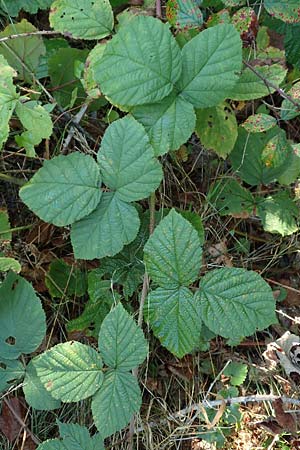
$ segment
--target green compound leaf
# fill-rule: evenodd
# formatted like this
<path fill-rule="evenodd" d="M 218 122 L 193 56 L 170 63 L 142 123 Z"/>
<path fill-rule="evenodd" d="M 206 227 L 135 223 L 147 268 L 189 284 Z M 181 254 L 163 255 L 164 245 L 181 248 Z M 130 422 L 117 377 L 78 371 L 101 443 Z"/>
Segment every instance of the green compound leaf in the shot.
<path fill-rule="evenodd" d="M 132 370 L 143 362 L 147 355 L 148 351 L 148 344 L 142 331 L 120 303 L 105 317 L 99 335 L 99 340 L 98 345 L 105 364 L 111 368 L 125 370 Z"/>
<path fill-rule="evenodd" d="M 213 332 L 226 338 L 230 338 L 236 340 L 253 334 L 257 330 L 262 330 L 273 324 L 278 322 L 275 313 L 275 301 L 271 289 L 261 276 L 254 272 L 239 268 L 221 268 L 209 272 L 201 279 L 200 288 L 197 294 L 200 303 L 201 317 L 206 326 Z"/>
<path fill-rule="evenodd" d="M 101 385 L 103 380 L 102 363 L 100 355 L 91 347 L 75 341 L 72 341 L 56 345 L 42 354 L 38 359 L 34 360 L 34 365 L 41 382 L 46 389 L 55 399 L 59 399 L 65 402 L 73 402 L 85 399 L 92 395 L 98 390 Z"/>
<path fill-rule="evenodd" d="M 100 149 L 98 153 L 98 160 L 104 183 L 111 189 L 116 190 L 116 196 L 125 203 L 142 199 L 150 195 L 160 184 L 162 177 L 162 169 L 160 163 L 154 158 L 153 151 L 146 132 L 143 126 L 136 121 L 133 117 L 127 116 L 122 119 L 114 121 L 107 129 L 103 137 Z"/>
<path fill-rule="evenodd" d="M 19 262 L 15 259 L 10 257 L 4 257 L 0 256 L 0 272 L 6 272 L 10 270 L 11 270 L 14 272 L 19 273 L 21 270 L 21 266 Z"/>
<path fill-rule="evenodd" d="M 31 72 L 35 72 L 39 65 L 40 57 L 46 53 L 46 49 L 41 36 L 30 36 L 26 37 L 21 37 L 7 41 L 7 42 L 0 44 L 0 52 L 5 58 L 10 66 L 16 70 L 18 74 L 18 78 L 22 79 L 28 82 L 32 82 L 32 77 Z M 9 36 L 13 34 L 17 34 L 37 32 L 37 28 L 25 19 L 22 19 L 22 22 L 9 25 L 0 34 L 0 38 Z"/>
<path fill-rule="evenodd" d="M 50 266 L 45 278 L 45 283 L 52 297 L 63 298 L 65 295 L 70 296 L 76 295 L 75 296 L 79 297 L 84 295 L 87 289 L 87 282 L 85 273 L 81 271 L 78 267 L 71 266 L 66 263 L 61 259 L 57 259 L 51 262 Z"/>
<path fill-rule="evenodd" d="M 35 409 L 40 410 L 51 410 L 56 409 L 60 407 L 61 403 L 60 401 L 52 397 L 48 391 L 45 388 L 37 375 L 35 366 L 34 365 L 34 360 L 31 360 L 26 368 L 26 372 L 23 385 L 23 390 L 25 397 L 26 401 L 29 405 Z"/>
<path fill-rule="evenodd" d="M 258 203 L 257 210 L 259 217 L 261 218 L 264 230 L 273 233 L 278 233 L 283 236 L 287 236 L 297 231 L 299 227 L 296 222 L 299 217 L 299 210 L 296 204 L 289 196 L 288 191 L 283 191 L 271 196 L 269 196 Z"/>
<path fill-rule="evenodd" d="M 278 178 L 278 182 L 282 185 L 288 185 L 295 181 L 299 175 L 300 173 L 300 144 L 295 144 L 291 146 L 293 150 L 292 154 L 292 157 L 289 165 L 286 169 Z"/>
<path fill-rule="evenodd" d="M 123 25 L 113 39 L 107 43 L 104 53 L 95 71 L 95 77 L 100 86 L 101 91 L 116 105 L 138 105 L 157 102 L 167 96 L 172 90 L 181 73 L 181 57 L 180 50 L 167 25 L 158 20 L 148 16 L 136 16 L 125 25 Z"/>
<path fill-rule="evenodd" d="M 300 22 L 300 7 L 299 0 L 264 0 L 264 6 L 267 11 L 270 15 L 275 17 L 283 21 L 283 22 L 294 23 Z"/>
<path fill-rule="evenodd" d="M 244 188 L 234 179 L 225 179 L 225 178 L 211 187 L 208 197 L 209 202 L 213 203 L 220 215 L 232 215 L 235 217 L 240 217 L 244 218 L 249 216 L 253 211 L 255 204 L 254 198 L 249 190 Z"/>
<path fill-rule="evenodd" d="M 264 81 L 249 68 L 245 68 L 233 89 L 228 94 L 228 98 L 239 101 L 257 99 L 271 94 L 275 92 L 275 89 L 266 84 Z M 281 64 L 273 64 L 272 65 L 260 66 L 254 66 L 255 71 L 259 73 L 265 79 L 278 87 L 285 79 L 287 71 Z"/>
<path fill-rule="evenodd" d="M 247 183 L 251 185 L 268 184 L 274 181 L 284 173 L 291 163 L 293 150 L 286 138 L 284 130 L 280 130 L 277 126 L 263 133 L 254 133 L 248 134 L 244 129 L 240 127 L 237 141 L 235 147 L 230 155 L 233 168 L 240 177 Z"/>
<path fill-rule="evenodd" d="M 233 386 L 240 386 L 246 379 L 248 371 L 248 367 L 244 364 L 243 364 L 236 362 L 231 362 L 225 369 L 223 372 L 223 375 L 228 376 L 230 379 L 230 384 Z"/>
<path fill-rule="evenodd" d="M 64 449 L 67 450 L 104 450 L 103 441 L 99 434 L 95 435 L 91 438 L 89 433 L 86 427 L 81 426 L 75 423 L 64 423 L 57 421 L 59 427 L 60 435 L 63 439 Z"/>
<path fill-rule="evenodd" d="M 4 57 L 0 54 L 0 75 L 1 79 L 0 90 L 0 150 L 7 139 L 9 134 L 9 121 L 11 117 L 19 95 L 16 93 L 16 89 L 13 83 L 13 78 L 16 74 L 15 70 L 9 65 Z"/>
<path fill-rule="evenodd" d="M 196 347 L 200 340 L 201 326 L 200 312 L 198 302 L 191 291 L 185 287 L 175 289 L 159 288 L 151 292 L 148 296 L 147 302 L 144 309 L 145 318 L 150 325 L 154 335 L 158 338 L 162 345 L 168 349 L 173 354 L 180 358 L 189 353 Z"/>
<path fill-rule="evenodd" d="M 10 16 L 16 17 L 21 9 L 32 14 L 34 14 L 40 9 L 46 9 L 50 7 L 53 0 L 2 0 L 0 4 L 0 11 L 1 9 Z"/>
<path fill-rule="evenodd" d="M 189 139 L 195 127 L 195 123 L 196 119 L 193 106 L 183 98 L 172 93 L 158 103 L 135 107 L 131 111 L 134 117 L 145 127 L 156 156 L 162 155 L 171 150 L 176 150 Z"/>
<path fill-rule="evenodd" d="M 246 120 L 241 126 L 247 131 L 251 133 L 260 133 L 268 130 L 274 127 L 277 123 L 276 119 L 273 117 L 269 115 L 261 113 L 260 113 L 249 116 Z"/>
<path fill-rule="evenodd" d="M 53 126 L 50 114 L 46 110 L 43 106 L 39 105 L 37 101 L 31 101 L 24 103 L 19 101 L 16 106 L 16 112 L 22 124 L 26 130 L 20 136 L 16 136 L 15 139 L 18 145 L 25 148 L 27 156 L 32 157 L 36 156 L 34 146 L 38 145 L 44 138 L 49 138 L 51 135 L 53 130 Z"/>
<path fill-rule="evenodd" d="M 10 272 L 0 287 L 0 357 L 7 359 L 14 359 L 19 357 L 23 353 L 31 353 L 40 345 L 44 337 L 46 330 L 45 315 L 40 301 L 30 283 L 19 276 Z"/>
<path fill-rule="evenodd" d="M 241 69 L 242 61 L 242 44 L 238 33 L 232 25 L 224 24 L 226 25 L 218 25 L 202 32 L 186 44 L 182 50 L 183 68 L 182 75 L 178 83 L 178 88 L 181 92 L 184 98 L 198 108 L 205 108 L 216 106 L 226 98 L 235 85 L 238 79 L 238 73 Z"/>
<path fill-rule="evenodd" d="M 137 379 L 131 373 L 118 370 L 108 370 L 105 374 L 103 384 L 92 400 L 92 411 L 95 424 L 103 437 L 109 436 L 115 432 L 120 430 L 129 423 L 134 413 L 139 411 L 142 401 L 141 394 Z"/>
<path fill-rule="evenodd" d="M 120 200 L 116 194 L 107 192 L 103 194 L 100 203 L 93 213 L 73 225 L 71 232 L 71 239 L 76 259 L 87 259 L 102 258 L 106 256 L 112 256 L 120 252 L 124 246 L 134 240 L 137 235 L 139 229 L 140 223 L 137 210 L 134 206 Z"/>
<path fill-rule="evenodd" d="M 111 34 L 114 22 L 113 17 L 113 12 L 110 4 L 108 0 L 55 0 L 52 4 L 49 18 L 51 26 L 57 31 L 70 34 L 72 38 L 91 39 L 101 39 Z"/>
<path fill-rule="evenodd" d="M 55 157 L 51 160 L 45 161 L 44 165 L 33 177 L 27 184 L 20 189 L 20 196 L 24 203 L 39 217 L 43 220 L 58 226 L 64 226 L 72 223 L 91 213 L 96 207 L 100 200 L 101 196 L 100 185 L 101 181 L 98 166 L 92 157 L 77 152 L 66 156 L 62 155 Z"/>
<path fill-rule="evenodd" d="M 201 11 L 199 7 L 203 0 L 168 0 L 166 8 L 166 16 L 170 24 L 174 27 L 180 30 L 184 29 L 185 31 L 191 28 L 196 28 L 200 27 L 203 23 L 203 16 Z"/>
<path fill-rule="evenodd" d="M 202 250 L 198 233 L 191 224 L 173 209 L 170 213 L 160 222 L 144 247 L 144 260 L 149 274 L 153 281 L 159 284 L 159 286 L 171 289 L 175 289 L 181 286 L 187 286 L 197 278 L 201 264 Z"/>
<path fill-rule="evenodd" d="M 196 126 L 196 133 L 205 147 L 213 150 L 220 156 L 224 158 L 231 152 L 237 139 L 238 131 L 237 123 L 235 115 L 226 103 L 222 103 L 216 107 L 196 110 L 196 115 L 197 119 Z"/>
<path fill-rule="evenodd" d="M 8 360 L 0 357 L 0 392 L 6 391 L 13 383 L 23 377 L 25 371 L 23 365 L 17 360 Z"/>

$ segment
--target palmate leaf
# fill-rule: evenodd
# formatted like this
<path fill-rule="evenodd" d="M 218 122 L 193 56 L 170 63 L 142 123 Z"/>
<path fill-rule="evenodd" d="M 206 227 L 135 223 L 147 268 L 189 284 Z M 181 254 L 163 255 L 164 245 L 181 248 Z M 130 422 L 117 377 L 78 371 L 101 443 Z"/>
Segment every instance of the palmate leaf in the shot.
<path fill-rule="evenodd" d="M 86 427 L 81 426 L 77 424 L 69 423 L 62 423 L 57 420 L 62 440 L 58 439 L 51 439 L 44 442 L 40 444 L 37 448 L 37 450 L 104 450 L 103 441 L 99 433 L 95 435 L 91 438 L 89 433 Z"/>
<path fill-rule="evenodd" d="M 167 25 L 158 20 L 148 16 L 136 16 L 126 24 L 122 26 L 116 35 L 107 44 L 103 55 L 95 69 L 95 77 L 100 86 L 101 91 L 108 97 L 113 104 L 131 106 L 160 101 L 172 91 L 174 84 L 178 79 L 181 73 L 181 59 L 180 50 Z"/>
<path fill-rule="evenodd" d="M 113 12 L 109 0 L 55 0 L 52 4 L 49 18 L 51 26 L 57 31 L 70 34 L 72 38 L 78 38 L 90 40 L 93 39 L 101 39 L 109 35 L 113 28 Z"/>
<path fill-rule="evenodd" d="M 75 341 L 72 341 L 56 345 L 33 361 L 37 374 L 46 390 L 50 392 L 51 396 L 66 402 L 72 402 L 82 400 L 92 395 L 98 390 L 101 385 L 103 380 L 102 363 L 100 355 L 91 347 Z"/>
<path fill-rule="evenodd" d="M 256 331 L 266 328 L 273 323 L 277 323 L 277 319 L 275 313 L 275 301 L 271 289 L 261 276 L 254 272 L 239 268 L 223 268 L 214 270 L 209 272 L 202 278 L 197 296 L 200 303 L 200 310 L 201 318 L 207 327 L 215 333 L 224 337 L 236 340 L 251 335 Z"/>
<path fill-rule="evenodd" d="M 45 315 L 40 301 L 30 283 L 17 275 L 10 272 L 0 287 L 0 358 L 11 359 L 17 358 L 23 353 L 31 353 L 40 345 L 44 337 L 46 330 Z"/>
<path fill-rule="evenodd" d="M 192 351 L 200 341 L 201 325 L 202 325 L 200 317 L 198 301 L 190 290 L 185 287 L 176 289 L 158 288 L 149 294 L 144 310 L 145 317 L 152 329 L 154 334 L 160 341 L 162 345 L 179 358 Z"/>
<path fill-rule="evenodd" d="M 148 352 L 148 344 L 144 337 L 142 330 L 138 326 L 132 318 L 126 311 L 120 302 L 106 317 L 103 321 L 99 335 L 99 340 L 98 345 L 105 364 L 111 368 L 123 370 L 132 370 L 144 361 Z"/>
<path fill-rule="evenodd" d="M 198 108 L 206 108 L 218 105 L 222 101 L 226 98 L 235 85 L 238 79 L 238 73 L 241 69 L 242 63 L 242 44 L 238 33 L 232 25 L 225 24 L 216 26 L 208 29 L 200 33 L 185 45 L 182 50 L 183 67 L 182 74 L 177 86 L 184 98 Z"/>
<path fill-rule="evenodd" d="M 153 150 L 151 146 L 147 135 L 143 126 L 136 121 L 133 117 L 127 116 L 122 119 L 117 120 L 110 125 L 103 136 L 101 147 L 98 153 L 98 160 L 104 183 L 111 189 L 115 191 L 117 198 L 126 202 L 130 202 L 142 199 L 150 195 L 159 185 L 162 178 L 162 169 L 160 164 L 154 157 Z"/>
<path fill-rule="evenodd" d="M 62 155 L 55 157 L 49 161 L 45 161 L 44 165 L 20 191 L 20 196 L 24 203 L 39 217 L 43 220 L 58 226 L 64 226 L 72 223 L 91 213 L 96 207 L 99 202 L 101 196 L 100 185 L 101 181 L 98 166 L 92 157 L 77 152 L 66 156 Z"/>
<path fill-rule="evenodd" d="M 13 83 L 13 78 L 16 74 L 15 70 L 10 66 L 4 57 L 0 54 L 0 75 L 1 79 L 0 90 L 0 151 L 4 142 L 5 143 L 8 137 L 9 131 L 9 121 L 11 117 L 18 98 L 19 94 L 16 93 L 16 89 Z"/>
<path fill-rule="evenodd" d="M 14 381 L 18 380 L 24 376 L 25 371 L 24 367 L 20 361 L 16 360 L 8 360 L 0 357 L 0 392 L 6 391 L 10 387 Z"/>
<path fill-rule="evenodd" d="M 187 286 L 197 278 L 201 263 L 202 251 L 198 233 L 191 224 L 173 209 L 160 223 L 155 230 L 144 247 L 144 260 L 149 274 L 153 281 L 168 289 L 177 288 L 181 286 Z"/>
<path fill-rule="evenodd" d="M 103 384 L 92 400 L 92 411 L 95 424 L 103 437 L 107 437 L 126 426 L 130 421 L 134 413 L 138 412 L 142 402 L 142 398 L 137 379 L 129 372 L 121 370 L 116 370 L 110 369 L 105 374 Z"/>
<path fill-rule="evenodd" d="M 183 98 L 172 93 L 158 103 L 146 105 L 138 106 L 132 109 L 131 112 L 136 119 L 145 127 L 156 156 L 162 155 L 171 150 L 176 150 L 189 139 L 195 127 L 195 123 L 196 119 L 193 106 Z"/>
<path fill-rule="evenodd" d="M 140 223 L 137 210 L 134 206 L 119 199 L 116 193 L 108 192 L 103 194 L 100 202 L 97 208 L 88 216 L 73 224 L 71 232 L 71 239 L 74 252 L 76 258 L 87 259 L 102 258 L 106 256 L 112 256 L 121 251 L 124 245 L 129 243 L 134 240 L 138 232 Z"/>

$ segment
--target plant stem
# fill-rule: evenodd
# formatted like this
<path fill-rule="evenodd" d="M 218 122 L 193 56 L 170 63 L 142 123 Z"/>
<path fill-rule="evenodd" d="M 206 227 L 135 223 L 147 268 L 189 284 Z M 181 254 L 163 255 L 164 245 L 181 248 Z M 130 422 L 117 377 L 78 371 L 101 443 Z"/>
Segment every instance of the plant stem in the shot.
<path fill-rule="evenodd" d="M 161 0 L 156 0 L 156 17 L 159 19 L 163 18 L 162 17 L 161 4 Z"/>
<path fill-rule="evenodd" d="M 27 229 L 29 229 L 33 227 L 33 224 L 29 224 L 31 225 L 27 225 L 11 228 L 7 230 L 1 231 L 0 232 L 0 236 L 5 234 L 13 232 L 20 231 Z"/>
<path fill-rule="evenodd" d="M 147 273 L 145 269 L 143 280 L 143 284 L 140 301 L 138 319 L 138 326 L 142 328 L 143 320 L 143 313 L 145 301 L 148 293 L 149 287 L 149 278 Z M 153 233 L 155 225 L 155 205 L 156 199 L 154 191 L 149 198 L 149 209 L 150 213 L 149 228 L 149 232 L 150 236 Z M 128 439 L 129 443 L 129 450 L 133 450 L 133 443 L 134 429 L 135 421 L 136 417 L 134 416 L 130 423 Z M 133 374 L 137 379 L 138 375 L 138 367 L 133 370 Z"/>
<path fill-rule="evenodd" d="M 1 180 L 12 183 L 17 185 L 22 186 L 26 183 L 26 181 L 3 173 L 0 173 L 0 180 Z"/>
<path fill-rule="evenodd" d="M 53 35 L 64 34 L 59 32 L 51 30 L 41 30 L 39 31 L 30 32 L 24 33 L 14 34 L 0 38 L 0 43 L 1 43 L 15 39 L 20 38 L 24 38 L 34 36 Z"/>
<path fill-rule="evenodd" d="M 293 104 L 299 111 L 300 109 L 300 103 L 295 100 L 294 98 L 289 95 L 282 89 L 273 83 L 268 80 L 253 67 L 252 65 L 245 61 L 243 61 L 243 64 L 248 68 L 255 74 L 264 82 L 266 86 L 271 88 L 275 90 L 281 97 L 287 100 Z"/>

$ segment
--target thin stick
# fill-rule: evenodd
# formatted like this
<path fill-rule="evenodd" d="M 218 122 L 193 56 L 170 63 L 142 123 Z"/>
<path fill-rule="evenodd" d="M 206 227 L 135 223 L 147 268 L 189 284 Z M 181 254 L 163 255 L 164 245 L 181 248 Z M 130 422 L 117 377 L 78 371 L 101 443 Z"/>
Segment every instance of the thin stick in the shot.
<path fill-rule="evenodd" d="M 11 183 L 21 186 L 23 186 L 26 182 L 26 181 L 9 175 L 2 173 L 0 173 L 0 180 L 2 180 Z"/>
<path fill-rule="evenodd" d="M 245 61 L 243 61 L 243 64 L 259 77 L 265 84 L 266 86 L 271 88 L 275 90 L 281 97 L 287 100 L 297 107 L 298 110 L 300 110 L 300 103 L 298 102 L 289 95 L 282 89 L 273 83 L 268 80 L 252 66 L 252 65 Z"/>
<path fill-rule="evenodd" d="M 22 419 L 16 412 L 12 407 L 9 402 L 6 398 L 3 398 L 3 401 L 6 405 L 17 421 L 22 427 L 30 436 L 34 443 L 36 443 L 38 446 L 41 442 L 29 429 Z"/>
<path fill-rule="evenodd" d="M 41 31 L 29 32 L 25 33 L 13 34 L 12 35 L 0 38 L 0 43 L 9 41 L 15 39 L 20 38 L 24 38 L 32 36 L 54 35 L 63 34 L 63 33 L 55 31 L 49 30 L 39 30 Z"/>
<path fill-rule="evenodd" d="M 161 2 L 161 0 L 156 0 L 156 17 L 160 19 L 162 18 Z"/>
<path fill-rule="evenodd" d="M 79 111 L 75 116 L 73 120 L 73 124 L 79 124 L 83 117 L 89 105 L 89 103 L 87 102 L 82 105 Z M 68 150 L 68 147 L 73 136 L 75 132 L 75 128 L 73 125 L 70 129 L 68 134 L 63 145 L 62 154 L 67 154 Z"/>

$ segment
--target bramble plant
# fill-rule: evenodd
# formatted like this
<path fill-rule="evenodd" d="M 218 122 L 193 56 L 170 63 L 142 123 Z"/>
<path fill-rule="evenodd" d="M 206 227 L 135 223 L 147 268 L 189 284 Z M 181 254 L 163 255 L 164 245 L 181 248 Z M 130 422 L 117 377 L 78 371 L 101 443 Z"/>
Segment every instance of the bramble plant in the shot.
<path fill-rule="evenodd" d="M 51 263 L 45 282 L 51 298 L 89 295 L 82 314 L 66 323 L 67 331 L 81 330 L 98 341 L 98 348 L 75 340 L 59 343 L 44 351 L 39 349 L 46 336 L 46 320 L 41 301 L 28 281 L 17 273 L 21 271 L 20 263 L 5 253 L 0 254 L 0 270 L 8 273 L 0 285 L 0 387 L 3 392 L 22 379 L 26 402 L 35 409 L 53 410 L 64 404 L 91 398 L 92 417 L 99 432 L 91 437 L 87 429 L 75 424 L 58 423 L 61 439 L 51 439 L 40 444 L 38 450 L 55 450 L 76 448 L 101 449 L 105 438 L 127 426 L 142 405 L 142 396 L 137 377 L 137 368 L 146 360 L 149 349 L 141 327 L 144 319 L 162 346 L 179 358 L 199 349 L 204 327 L 233 345 L 276 322 L 275 302 L 271 288 L 258 273 L 243 268 L 221 267 L 206 271 L 203 263 L 204 229 L 200 216 L 194 212 L 172 208 L 155 211 L 155 193 L 163 180 L 164 155 L 182 148 L 195 132 L 203 146 L 215 152 L 219 159 L 229 159 L 232 169 L 228 176 L 210 183 L 205 208 L 212 208 L 220 214 L 244 219 L 252 215 L 257 215 L 265 231 L 287 236 L 299 230 L 299 213 L 296 196 L 292 196 L 290 186 L 300 175 L 299 144 L 290 140 L 279 124 L 300 115 L 298 82 L 300 53 L 291 47 L 292 36 L 299 35 L 299 7 L 297 1 L 264 0 L 262 12 L 255 3 L 238 0 L 167 0 L 167 23 L 146 14 L 126 11 L 114 17 L 115 8 L 124 2 L 116 0 L 38 0 L 30 2 L 0 2 L 0 10 L 4 16 L 17 17 L 21 10 L 34 14 L 37 10 L 50 8 L 49 19 L 53 32 L 39 30 L 26 19 L 7 25 L 0 35 L 0 148 L 10 139 L 11 118 L 18 118 L 18 129 L 14 133 L 15 145 L 25 150 L 27 158 L 34 158 L 43 139 L 49 139 L 55 129 L 51 116 L 56 107 L 61 111 L 80 105 L 83 112 L 95 112 L 110 104 L 108 123 L 97 152 L 65 151 L 47 160 L 20 189 L 19 195 L 24 204 L 42 221 L 69 230 L 75 260 L 100 260 L 99 267 L 85 274 L 80 268 L 72 269 L 62 258 Z M 284 97 L 280 107 L 252 102 L 253 112 L 238 125 L 237 111 L 246 101 L 256 101 L 275 92 Z M 272 46 L 267 30 L 278 25 L 285 36 L 285 52 Z M 10 242 L 12 238 L 7 214 L 0 210 L 0 241 Z M 132 316 L 134 304 L 129 301 L 137 292 L 139 297 L 138 324 Z M 286 82 L 285 56 L 296 69 Z M 260 186 L 277 185 L 265 195 Z M 79 124 L 71 118 L 71 132 Z M 121 286 L 117 293 L 111 290 L 112 285 Z M 145 212 L 146 198 L 151 206 Z"/>

